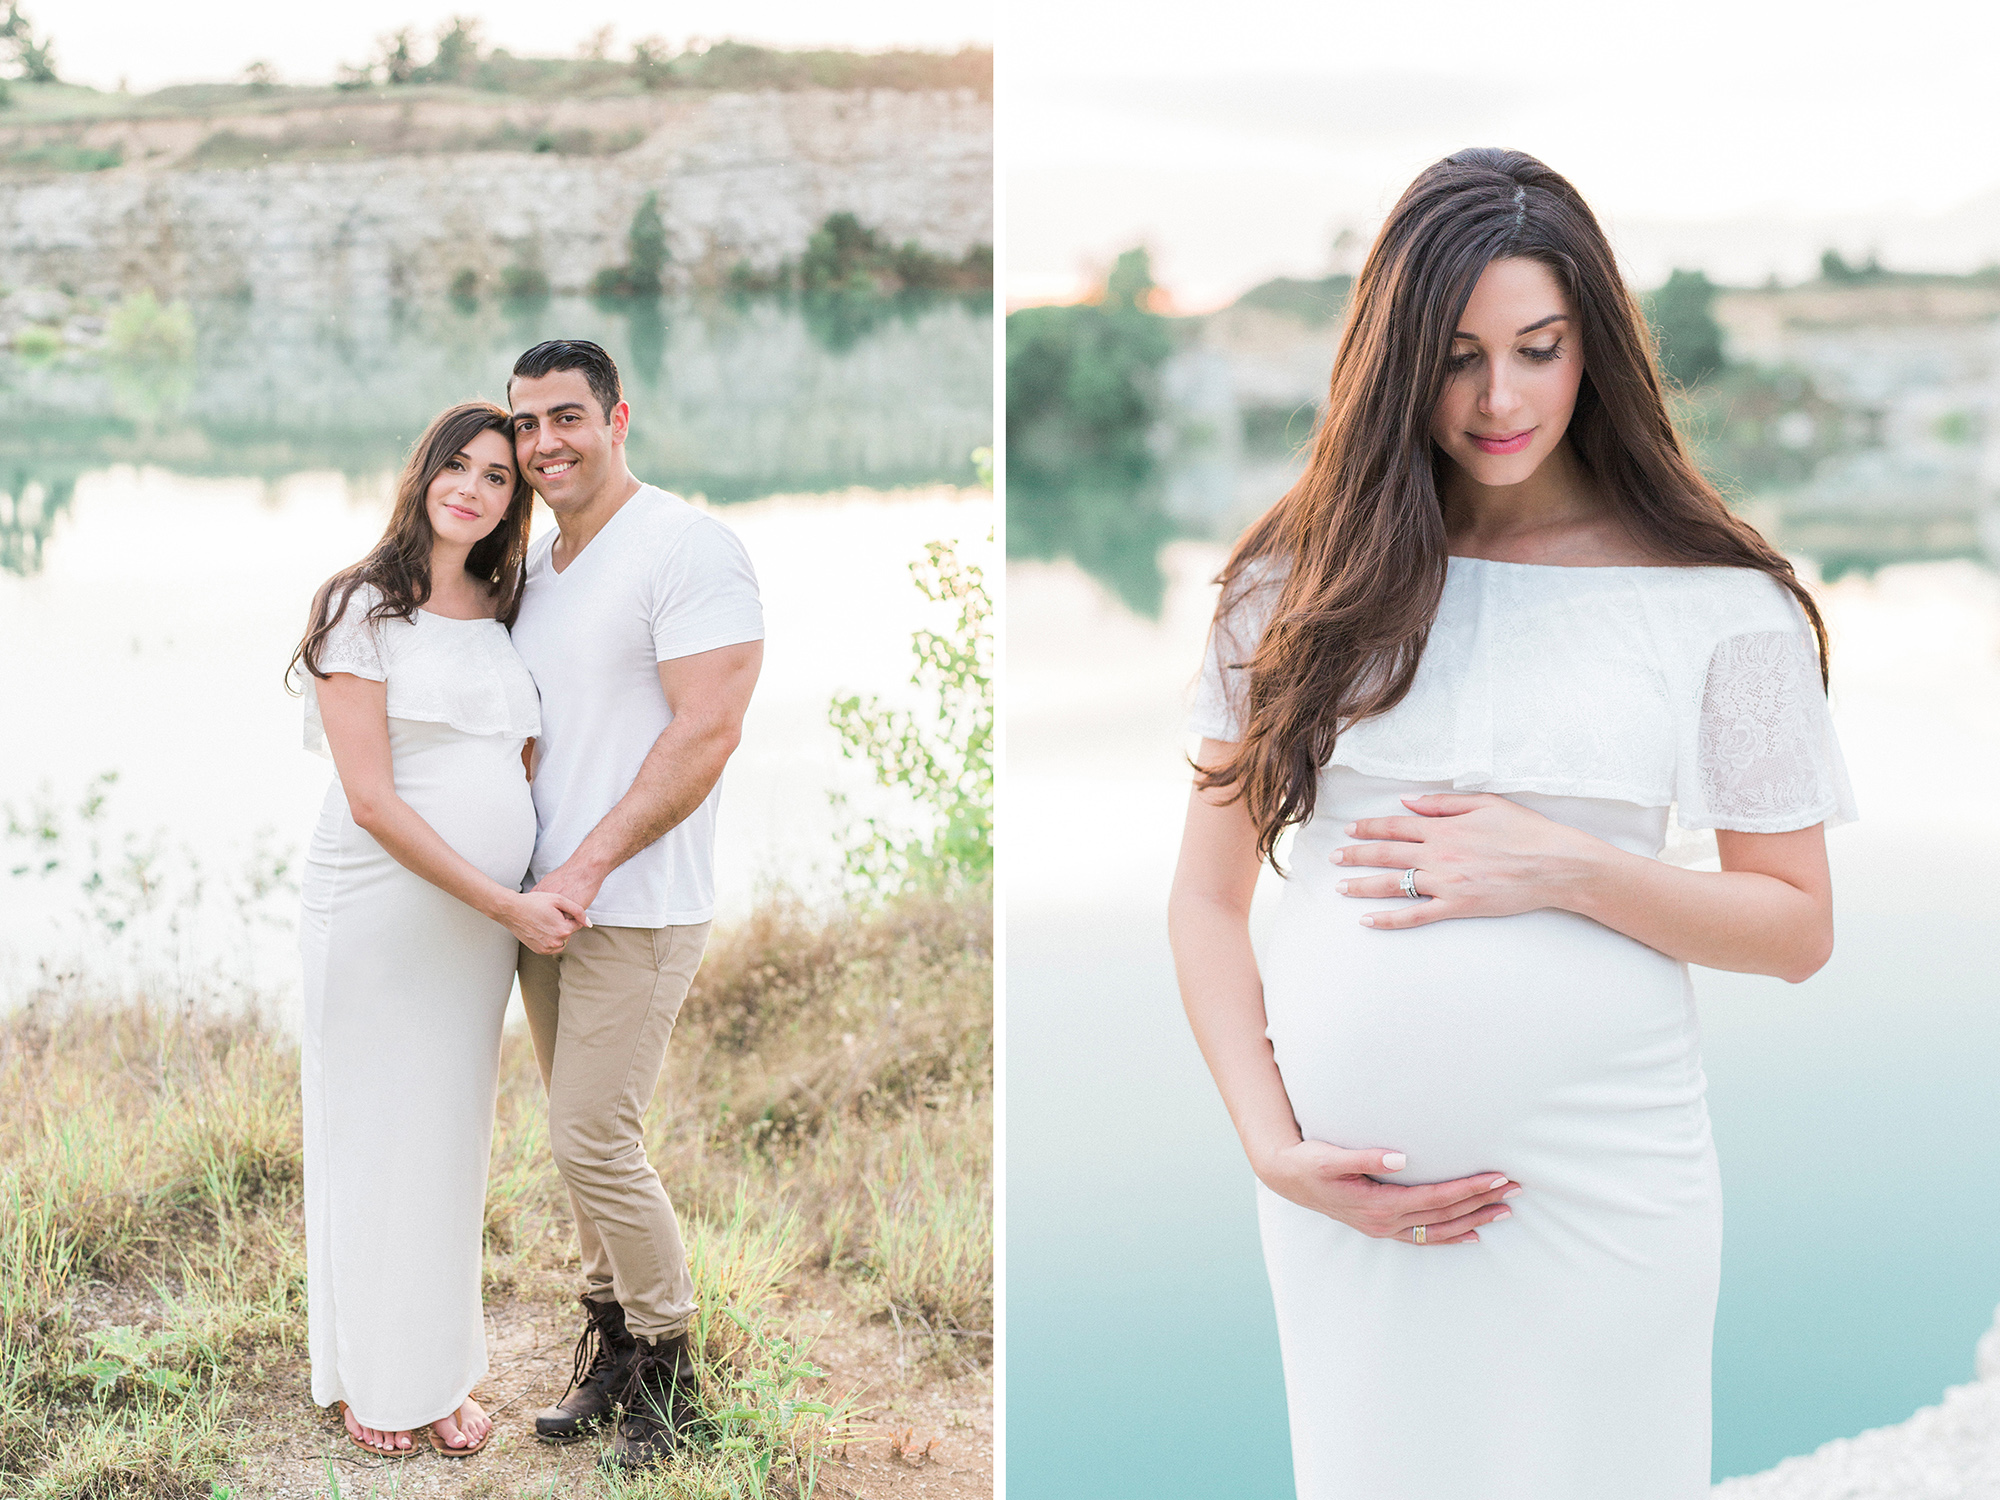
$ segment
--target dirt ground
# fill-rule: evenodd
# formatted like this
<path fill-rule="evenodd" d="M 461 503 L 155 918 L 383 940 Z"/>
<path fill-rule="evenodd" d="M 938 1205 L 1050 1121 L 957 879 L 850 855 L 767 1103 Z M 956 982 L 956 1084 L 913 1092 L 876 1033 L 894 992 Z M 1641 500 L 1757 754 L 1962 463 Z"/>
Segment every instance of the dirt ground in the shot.
<path fill-rule="evenodd" d="M 474 1393 L 494 1418 L 497 1430 L 483 1451 L 466 1459 L 445 1459 L 422 1441 L 412 1458 L 376 1459 L 350 1444 L 337 1414 L 312 1405 L 305 1352 L 266 1354 L 233 1382 L 239 1396 L 231 1414 L 269 1432 L 269 1442 L 220 1476 L 222 1484 L 239 1500 L 387 1500 L 463 1497 L 467 1500 L 582 1500 L 601 1492 L 595 1480 L 600 1444 L 594 1440 L 558 1447 L 534 1439 L 533 1412 L 561 1397 L 581 1318 L 549 1300 L 488 1298 L 489 1375 Z M 828 1372 L 827 1390 L 853 1393 L 866 1414 L 852 1441 L 823 1467 L 820 1495 L 832 1500 L 923 1497 L 927 1500 L 987 1500 L 994 1492 L 992 1377 L 986 1368 L 953 1370 L 891 1326 L 859 1320 L 839 1285 L 826 1279 L 798 1286 L 787 1319 L 789 1336 L 810 1341 L 812 1361 Z"/>

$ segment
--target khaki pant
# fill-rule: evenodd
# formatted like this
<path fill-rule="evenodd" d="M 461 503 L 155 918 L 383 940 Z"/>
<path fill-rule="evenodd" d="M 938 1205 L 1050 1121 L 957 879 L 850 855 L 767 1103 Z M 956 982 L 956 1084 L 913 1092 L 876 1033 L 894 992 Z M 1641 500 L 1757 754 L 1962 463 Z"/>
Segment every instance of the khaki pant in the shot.
<path fill-rule="evenodd" d="M 518 958 L 520 988 L 549 1102 L 549 1132 L 555 1160 L 569 1190 L 578 1230 L 588 1297 L 617 1297 L 630 1330 L 651 1340 L 678 1334 L 694 1319 L 694 1293 L 678 1222 L 659 1175 L 647 1159 L 642 1138 L 643 1116 L 658 1083 L 673 1026 L 703 954 L 709 923 L 658 928 L 589 927 L 572 934 L 560 955 L 538 955 L 522 946 Z"/>

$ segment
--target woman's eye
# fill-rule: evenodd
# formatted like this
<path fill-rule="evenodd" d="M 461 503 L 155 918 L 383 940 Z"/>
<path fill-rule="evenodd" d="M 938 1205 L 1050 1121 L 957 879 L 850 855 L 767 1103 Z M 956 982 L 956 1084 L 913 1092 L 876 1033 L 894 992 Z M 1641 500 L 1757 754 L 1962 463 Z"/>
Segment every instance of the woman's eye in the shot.
<path fill-rule="evenodd" d="M 1479 356 L 1475 351 L 1451 355 L 1448 361 L 1448 368 L 1455 372 L 1468 368 Z"/>
<path fill-rule="evenodd" d="M 1550 362 L 1560 357 L 1562 345 L 1558 343 L 1553 345 L 1540 348 L 1524 348 L 1521 352 L 1528 358 L 1537 362 Z"/>

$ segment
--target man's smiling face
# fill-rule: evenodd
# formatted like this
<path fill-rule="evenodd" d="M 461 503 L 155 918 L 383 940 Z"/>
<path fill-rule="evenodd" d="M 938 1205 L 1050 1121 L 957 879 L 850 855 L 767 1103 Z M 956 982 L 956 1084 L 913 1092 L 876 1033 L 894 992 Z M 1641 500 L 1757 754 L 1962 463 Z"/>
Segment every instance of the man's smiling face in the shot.
<path fill-rule="evenodd" d="M 558 516 L 586 503 L 619 473 L 630 410 L 625 402 L 616 403 L 607 418 L 582 371 L 564 370 L 537 377 L 515 377 L 510 390 L 517 460 L 533 488 Z"/>

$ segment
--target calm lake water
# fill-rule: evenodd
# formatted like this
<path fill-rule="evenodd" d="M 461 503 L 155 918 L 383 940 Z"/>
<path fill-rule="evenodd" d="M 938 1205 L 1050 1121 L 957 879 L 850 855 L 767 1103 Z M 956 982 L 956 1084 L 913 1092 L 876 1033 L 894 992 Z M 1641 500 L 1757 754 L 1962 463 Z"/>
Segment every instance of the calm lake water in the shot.
<path fill-rule="evenodd" d="M 1008 583 L 1008 1466 L 1011 1493 L 1046 1500 L 1280 1499 L 1293 1492 L 1276 1336 L 1255 1228 L 1251 1176 L 1182 1017 L 1166 945 L 1164 909 L 1187 791 L 1181 718 L 1212 603 L 1219 544 L 1183 540 L 1160 551 L 1166 598 L 1157 621 L 1138 617 L 1071 563 L 1014 563 Z M 1715 1359 L 1715 1477 L 1755 1472 L 1833 1438 L 1902 1419 L 1972 1374 L 1973 1346 L 2000 1302 L 2000 1089 L 1999 805 L 1990 792 L 2000 754 L 2000 579 L 1978 562 L 1957 559 L 1850 572 L 1821 591 L 1835 641 L 1833 700 L 1863 819 L 1830 835 L 1839 937 L 1833 961 L 1805 985 L 1696 970 L 1710 1098 L 1727 1206 Z M 1266 921 L 1276 882 L 1267 874 L 1258 905 Z"/>
<path fill-rule="evenodd" d="M 40 366 L 0 363 L 0 556 L 0 805 L 24 828 L 54 811 L 62 866 L 44 878 L 41 841 L 16 835 L 0 844 L 0 998 L 52 973 L 85 973 L 98 982 L 294 994 L 293 868 L 333 769 L 301 748 L 300 706 L 280 681 L 314 587 L 379 537 L 400 459 L 432 413 L 466 396 L 500 397 L 513 357 L 543 336 L 592 337 L 619 359 L 634 410 L 630 463 L 640 476 L 713 504 L 744 540 L 759 571 L 769 634 L 765 672 L 725 784 L 718 838 L 718 892 L 725 911 L 741 911 L 773 882 L 824 894 L 838 865 L 835 842 L 850 817 L 829 807 L 828 791 L 848 791 L 857 812 L 899 812 L 840 751 L 825 710 L 837 692 L 907 698 L 912 630 L 945 622 L 914 588 L 907 568 L 931 539 L 948 539 L 994 574 L 996 506 L 975 481 L 970 451 L 992 440 L 992 316 L 958 299 L 850 309 L 843 322 L 770 300 L 618 310 L 562 301 L 528 309 L 430 307 L 316 321 L 233 304 L 197 310 L 196 350 L 174 367 L 134 367 L 86 354 Z M 77 814 L 93 786 L 105 796 L 95 820 Z"/>

